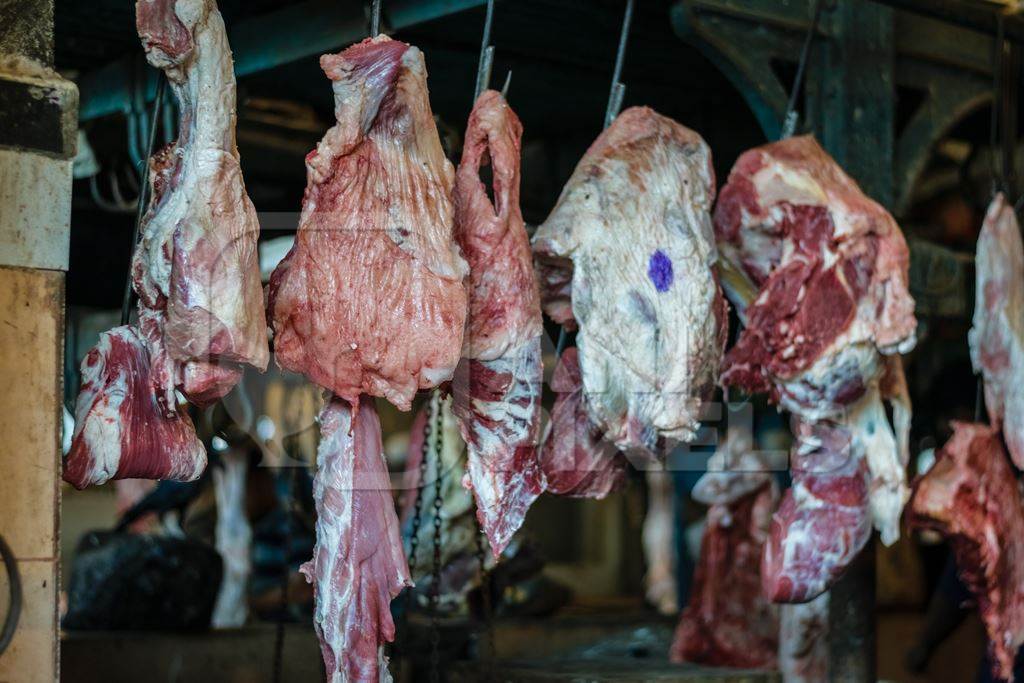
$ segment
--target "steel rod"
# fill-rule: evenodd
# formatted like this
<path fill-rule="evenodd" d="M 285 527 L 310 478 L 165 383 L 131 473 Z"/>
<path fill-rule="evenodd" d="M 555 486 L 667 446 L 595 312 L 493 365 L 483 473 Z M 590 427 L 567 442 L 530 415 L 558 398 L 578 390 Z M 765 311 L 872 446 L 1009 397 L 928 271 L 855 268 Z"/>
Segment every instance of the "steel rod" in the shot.
<path fill-rule="evenodd" d="M 375 37 L 380 34 L 381 11 L 381 6 L 382 0 L 372 0 L 371 14 L 370 37 Z"/>
<path fill-rule="evenodd" d="M 494 48 L 490 43 L 494 9 L 494 0 L 488 0 L 487 2 L 484 26 L 474 94 L 474 103 L 488 86 L 490 82 L 494 55 Z"/>
<path fill-rule="evenodd" d="M 618 114 L 624 97 L 625 85 L 621 83 L 621 74 L 628 41 L 628 37 L 634 9 L 635 0 L 627 0 L 620 34 L 608 104 L 605 117 L 604 128 L 608 127 Z"/>

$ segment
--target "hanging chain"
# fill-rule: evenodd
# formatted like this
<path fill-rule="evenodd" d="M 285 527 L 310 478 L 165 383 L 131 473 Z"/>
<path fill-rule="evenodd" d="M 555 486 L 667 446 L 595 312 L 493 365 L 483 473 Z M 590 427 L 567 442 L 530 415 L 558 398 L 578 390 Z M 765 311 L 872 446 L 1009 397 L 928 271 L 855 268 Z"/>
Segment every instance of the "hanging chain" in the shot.
<path fill-rule="evenodd" d="M 484 533 L 480 526 L 478 517 L 473 515 L 476 526 L 477 558 L 479 563 L 480 577 L 481 606 L 484 623 L 487 644 L 486 657 L 490 660 L 496 657 L 496 649 L 493 618 L 492 595 L 492 577 L 486 566 L 486 546 Z M 482 650 L 481 657 L 485 654 Z M 490 675 L 490 667 L 488 669 Z"/>
<path fill-rule="evenodd" d="M 436 683 L 440 680 L 439 670 L 440 654 L 439 603 L 440 596 L 442 523 L 441 513 L 443 504 L 442 493 L 442 485 L 443 467 L 442 463 L 443 441 L 443 413 L 438 395 L 435 394 L 436 409 L 435 436 L 435 471 L 433 509 L 433 562 L 432 581 L 430 587 L 430 603 L 431 623 L 430 642 L 431 646 L 430 667 L 430 681 Z"/>
<path fill-rule="evenodd" d="M 425 488 L 425 480 L 427 475 L 429 454 L 431 452 L 430 443 L 433 431 L 433 415 L 435 408 L 435 396 L 432 395 L 424 408 L 423 441 L 421 445 L 421 454 L 418 466 L 418 478 L 416 486 L 416 495 L 414 499 L 408 562 L 409 576 L 415 581 L 416 562 L 419 543 L 419 535 L 422 525 L 423 499 Z M 405 608 L 403 613 L 404 637 L 406 645 L 404 649 L 407 660 L 411 664 L 410 632 L 408 626 L 410 613 L 413 607 L 413 588 L 406 589 Z"/>

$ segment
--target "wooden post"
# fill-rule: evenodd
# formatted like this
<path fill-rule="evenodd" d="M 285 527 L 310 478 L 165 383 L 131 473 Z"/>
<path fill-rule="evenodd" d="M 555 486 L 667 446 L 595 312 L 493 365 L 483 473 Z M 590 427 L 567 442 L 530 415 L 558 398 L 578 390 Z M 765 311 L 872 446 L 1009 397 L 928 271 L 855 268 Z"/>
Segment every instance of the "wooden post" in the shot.
<path fill-rule="evenodd" d="M 811 77 L 815 84 L 809 91 L 809 108 L 815 131 L 823 146 L 860 185 L 865 193 L 891 210 L 894 202 L 895 110 L 893 10 L 883 5 L 852 0 L 835 0 L 827 5 L 822 17 L 831 38 L 821 44 Z M 875 574 L 873 545 L 869 545 L 832 589 L 829 621 L 830 680 L 848 683 L 872 683 L 876 682 L 875 603 Z"/>
<path fill-rule="evenodd" d="M 53 72 L 53 0 L 23 0 L 0 4 L 0 445 L 0 533 L 13 551 L 21 580 L 23 604 L 18 625 L 9 648 L 0 655 L 0 683 L 32 683 L 59 680 L 58 608 L 61 433 L 64 280 L 67 269 L 72 173 L 76 129 L 77 89 Z M 0 621 L 8 614 L 9 584 L 7 573 L 0 569 Z"/>

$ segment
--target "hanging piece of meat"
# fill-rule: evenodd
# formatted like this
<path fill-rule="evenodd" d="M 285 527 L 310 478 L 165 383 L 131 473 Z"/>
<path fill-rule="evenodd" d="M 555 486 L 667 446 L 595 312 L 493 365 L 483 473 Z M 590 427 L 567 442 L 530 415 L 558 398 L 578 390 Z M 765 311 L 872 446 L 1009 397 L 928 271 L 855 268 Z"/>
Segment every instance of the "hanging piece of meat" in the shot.
<path fill-rule="evenodd" d="M 709 505 L 707 522 L 689 601 L 680 618 L 670 652 L 673 661 L 742 668 L 775 668 L 778 644 L 778 608 L 768 602 L 761 591 L 760 572 L 761 556 L 778 492 L 766 471 L 724 471 L 707 472 L 694 486 L 693 499 Z M 720 452 L 738 447 L 727 440 Z"/>
<path fill-rule="evenodd" d="M 479 97 L 470 116 L 454 191 L 455 237 L 469 265 L 467 326 L 461 360 L 453 386 L 454 406 L 468 450 L 468 482 L 476 499 L 478 519 L 497 558 L 526 517 L 527 510 L 543 489 L 542 475 L 537 460 L 543 368 L 541 358 L 542 318 L 530 247 L 519 205 L 521 123 L 499 92 L 487 90 Z M 490 164 L 492 172 L 493 204 L 480 177 L 480 167 Z"/>
<path fill-rule="evenodd" d="M 395 629 L 389 602 L 412 583 L 402 545 L 398 519 L 390 492 L 390 480 L 382 449 L 380 425 L 372 398 L 363 396 L 356 411 L 343 399 L 331 398 L 320 414 L 321 440 L 317 454 L 317 471 L 312 488 L 317 511 L 316 542 L 313 559 L 300 568 L 315 589 L 314 625 L 321 645 L 328 681 L 335 683 L 389 680 L 383 646 L 394 639 Z"/>
<path fill-rule="evenodd" d="M 468 269 L 453 240 L 452 167 L 444 155 L 430 108 L 422 52 L 408 45 L 380 35 L 321 59 L 321 66 L 333 83 L 337 121 L 306 160 L 308 181 L 295 245 L 271 276 L 268 293 L 277 360 L 282 367 L 302 374 L 353 404 L 362 393 L 383 397 L 407 411 L 416 390 L 431 388 L 451 378 L 461 355 L 467 301 L 463 279 Z"/>
<path fill-rule="evenodd" d="M 793 418 L 793 430 L 796 438 L 792 450 L 790 466 L 793 480 L 773 518 L 768 541 L 765 545 L 761 572 L 764 594 L 774 602 L 803 603 L 818 597 L 830 587 L 867 543 L 871 533 L 871 521 L 869 497 L 869 474 L 860 443 L 854 443 L 850 430 L 841 425 L 807 423 Z"/>
<path fill-rule="evenodd" d="M 81 386 L 76 405 L 76 420 L 71 449 L 64 468 L 63 478 L 79 489 L 113 479 L 167 479 L 190 481 L 197 479 L 206 467 L 206 452 L 185 409 L 172 402 L 170 416 L 160 403 L 153 388 L 150 361 L 145 344 L 132 327 L 122 326 L 101 334 L 98 344 L 88 352 L 81 366 Z"/>
<path fill-rule="evenodd" d="M 745 152 L 736 163 L 715 209 L 715 229 L 723 264 L 723 282 L 745 326 L 735 346 L 727 352 L 721 382 L 751 392 L 767 392 L 773 400 L 805 421 L 845 425 L 855 452 L 861 453 L 870 475 L 868 487 L 871 514 L 886 546 L 898 540 L 900 514 L 908 493 L 905 481 L 911 409 L 898 353 L 908 352 L 915 342 L 914 303 L 908 292 L 909 249 L 896 223 L 882 207 L 867 197 L 809 135 L 779 141 Z M 795 490 L 783 511 L 793 522 L 804 515 L 795 509 L 802 497 Z M 892 403 L 895 435 L 882 400 Z M 833 550 L 821 547 L 822 554 L 833 555 Z M 801 542 L 804 554 L 811 548 Z"/>
<path fill-rule="evenodd" d="M 179 138 L 150 159 L 151 202 L 141 224 L 141 237 L 132 260 L 132 283 L 139 296 L 139 329 L 118 328 L 91 350 L 85 364 L 94 379 L 101 374 L 108 379 L 87 381 L 91 394 L 78 400 L 75 438 L 65 466 L 67 479 L 78 487 L 130 475 L 172 480 L 196 478 L 206 465 L 192 425 L 177 404 L 176 391 L 198 406 L 207 406 L 226 395 L 241 378 L 243 363 L 264 371 L 269 359 L 263 298 L 257 256 L 258 221 L 242 180 L 235 140 L 235 78 L 223 20 L 213 0 L 139 0 L 135 20 L 149 63 L 163 70 L 179 104 Z M 122 382 L 111 379 L 137 371 L 145 373 Z M 109 409 L 119 405 L 120 417 L 115 419 Z M 116 367 L 130 358 L 133 369 Z"/>
<path fill-rule="evenodd" d="M 721 382 L 753 393 L 766 392 L 784 408 L 810 420 L 836 416 L 866 393 L 882 372 L 881 354 L 906 353 L 915 343 L 914 303 L 908 292 L 909 252 L 901 231 L 889 213 L 866 196 L 809 135 L 767 144 L 740 155 L 715 208 L 715 229 L 723 264 L 725 287 L 745 326 L 735 346 L 727 353 Z"/>
<path fill-rule="evenodd" d="M 551 380 L 551 388 L 556 394 L 555 403 L 542 441 L 540 463 L 544 476 L 545 490 L 556 495 L 601 499 L 621 486 L 627 475 L 625 458 L 609 443 L 603 440 L 601 430 L 592 423 L 585 402 L 577 351 L 576 347 L 569 347 L 562 353 Z"/>
<path fill-rule="evenodd" d="M 715 384 L 726 335 L 726 306 L 713 268 L 716 254 L 709 211 L 714 197 L 714 176 L 708 147 L 698 134 L 645 107 L 628 108 L 600 135 L 580 161 L 548 219 L 538 228 L 533 240 L 545 311 L 558 323 L 579 329 L 577 340 L 586 404 L 593 421 L 620 450 L 638 449 L 650 453 L 662 453 L 667 441 L 689 441 L 694 437 L 704 402 L 709 399 Z"/>
<path fill-rule="evenodd" d="M 1024 470 L 1024 246 L 1015 212 L 1002 194 L 998 194 L 990 205 L 978 239 L 976 261 L 976 301 L 972 328 L 969 334 L 972 361 L 976 372 L 983 375 L 986 407 L 993 426 L 1001 429 L 1014 464 Z"/>
<path fill-rule="evenodd" d="M 1012 682 L 1015 656 L 1024 639 L 1024 520 L 1024 507 L 1018 482 L 997 431 L 986 425 L 953 422 L 954 434 L 938 453 L 933 467 L 917 481 L 909 505 L 909 521 L 913 526 L 937 530 L 949 540 L 955 556 L 960 578 L 975 596 L 988 636 L 994 677 Z"/>

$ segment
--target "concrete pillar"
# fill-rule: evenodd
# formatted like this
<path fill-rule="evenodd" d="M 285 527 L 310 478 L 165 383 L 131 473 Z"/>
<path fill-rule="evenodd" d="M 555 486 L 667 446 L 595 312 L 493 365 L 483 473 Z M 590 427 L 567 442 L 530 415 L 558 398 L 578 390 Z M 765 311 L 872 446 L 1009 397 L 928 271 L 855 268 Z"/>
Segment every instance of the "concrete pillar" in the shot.
<path fill-rule="evenodd" d="M 0 682 L 34 683 L 59 679 L 58 611 L 61 426 L 64 283 L 68 260 L 71 189 L 78 99 L 76 87 L 53 72 L 53 0 L 0 0 L 0 532 L 12 549 L 21 579 L 23 603 L 18 626 L 9 648 L 0 657 Z M 9 612 L 9 579 L 0 567 L 0 620 Z"/>

